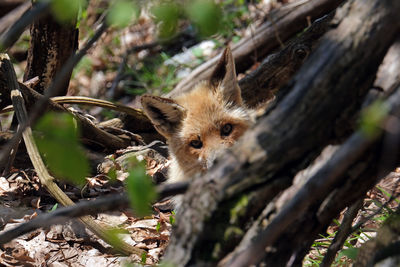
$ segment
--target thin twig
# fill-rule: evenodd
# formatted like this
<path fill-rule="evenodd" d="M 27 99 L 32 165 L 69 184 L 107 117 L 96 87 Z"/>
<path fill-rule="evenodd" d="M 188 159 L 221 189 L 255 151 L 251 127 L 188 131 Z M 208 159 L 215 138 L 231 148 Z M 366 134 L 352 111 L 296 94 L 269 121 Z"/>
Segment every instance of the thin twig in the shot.
<path fill-rule="evenodd" d="M 9 29 L 10 29 L 11 26 L 15 24 L 20 20 L 22 15 L 30 9 L 31 5 L 32 4 L 28 1 L 24 3 L 23 3 L 13 10 L 6 15 L 1 18 L 0 19 L 0 35 L 2 34 Z"/>
<path fill-rule="evenodd" d="M 27 26 L 28 26 L 36 19 L 40 18 L 45 15 L 46 15 L 49 10 L 50 5 L 50 1 L 45 2 L 40 2 L 34 5 L 31 10 L 23 14 L 21 18 L 6 32 L 0 36 L 0 53 L 6 50 L 10 47 L 16 42 Z"/>
<path fill-rule="evenodd" d="M 354 232 L 361 228 L 366 222 L 370 220 L 375 216 L 380 213 L 383 209 L 387 208 L 390 203 L 400 196 L 400 193 L 395 193 L 396 188 L 397 188 L 400 183 L 400 179 L 399 179 L 393 188 L 392 193 L 390 197 L 382 206 L 378 208 L 375 212 L 359 221 L 356 225 L 353 226 L 351 231 Z M 393 173 L 391 173 L 386 177 L 383 179 L 392 177 L 396 174 Z"/>
<path fill-rule="evenodd" d="M 96 106 L 113 110 L 125 113 L 134 117 L 145 117 L 144 113 L 139 109 L 135 109 L 128 106 L 119 104 L 104 100 L 87 97 L 81 96 L 59 96 L 50 98 L 52 101 L 61 104 L 80 104 L 92 106 Z M 12 106 L 7 106 L 0 111 L 0 114 L 6 113 L 10 112 L 14 110 Z"/>
<path fill-rule="evenodd" d="M 89 201 L 83 201 L 73 206 L 62 207 L 50 213 L 46 213 L 38 216 L 30 221 L 21 224 L 14 228 L 1 233 L 0 236 L 0 244 L 5 244 L 22 235 L 26 234 L 39 228 L 48 227 L 55 224 L 64 223 L 69 219 L 88 215 L 92 215 L 113 210 L 127 208 L 130 202 L 128 196 L 125 194 L 120 194 L 116 195 L 112 195 Z M 157 191 L 159 196 L 158 199 L 162 199 L 169 196 L 184 193 L 188 187 L 188 182 L 180 182 L 182 183 L 166 184 L 157 187 Z"/>
<path fill-rule="evenodd" d="M 353 220 L 358 213 L 359 209 L 363 206 L 363 199 L 361 199 L 349 207 L 344 216 L 341 224 L 339 229 L 336 234 L 327 251 L 320 266 L 321 267 L 330 267 L 335 258 L 336 254 L 342 247 L 347 238 L 352 233 L 352 224 Z"/>

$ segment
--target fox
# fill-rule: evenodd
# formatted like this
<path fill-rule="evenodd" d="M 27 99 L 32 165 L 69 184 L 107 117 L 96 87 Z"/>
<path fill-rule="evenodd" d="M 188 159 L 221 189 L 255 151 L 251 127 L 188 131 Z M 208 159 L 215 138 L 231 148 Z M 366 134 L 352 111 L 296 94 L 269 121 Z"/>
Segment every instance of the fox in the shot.
<path fill-rule="evenodd" d="M 236 77 L 235 63 L 229 46 L 227 46 L 221 56 L 209 79 L 198 83 L 193 89 L 174 98 L 174 99 L 150 95 L 142 95 L 141 100 L 143 110 L 157 131 L 166 138 L 171 160 L 167 177 L 168 183 L 189 181 L 198 175 L 203 174 L 212 166 L 215 159 L 227 148 L 232 147 L 253 123 L 252 111 L 246 107 L 242 100 L 241 93 Z"/>

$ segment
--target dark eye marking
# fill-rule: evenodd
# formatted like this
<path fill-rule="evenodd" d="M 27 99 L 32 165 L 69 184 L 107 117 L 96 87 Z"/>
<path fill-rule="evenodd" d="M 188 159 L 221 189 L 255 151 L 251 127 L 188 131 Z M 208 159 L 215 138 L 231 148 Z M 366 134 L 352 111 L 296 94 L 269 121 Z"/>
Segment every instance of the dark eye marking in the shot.
<path fill-rule="evenodd" d="M 233 127 L 233 125 L 229 123 L 225 124 L 224 124 L 221 129 L 220 132 L 221 136 L 228 136 L 232 133 Z"/>
<path fill-rule="evenodd" d="M 203 145 L 202 141 L 197 139 L 193 139 L 195 140 L 190 141 L 190 146 L 191 146 L 196 149 L 200 149 Z"/>

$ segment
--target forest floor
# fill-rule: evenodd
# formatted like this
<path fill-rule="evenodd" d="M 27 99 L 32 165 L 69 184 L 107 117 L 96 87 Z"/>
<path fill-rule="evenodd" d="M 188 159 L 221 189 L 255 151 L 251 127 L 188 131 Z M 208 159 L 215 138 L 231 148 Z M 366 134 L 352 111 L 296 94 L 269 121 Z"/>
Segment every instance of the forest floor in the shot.
<path fill-rule="evenodd" d="M 232 34 L 207 40 L 199 40 L 190 35 L 168 44 L 157 43 L 155 34 L 156 26 L 149 16 L 141 15 L 136 24 L 122 30 L 111 29 L 107 31 L 74 70 L 70 83 L 69 94 L 111 100 L 133 107 L 139 108 L 138 96 L 143 93 L 147 93 L 159 95 L 172 90 L 179 80 L 197 66 L 218 54 L 228 40 L 234 42 L 245 36 L 252 35 L 255 27 L 268 18 L 266 14 L 272 9 L 278 7 L 283 3 L 274 1 L 260 1 L 260 3 L 249 5 L 245 11 L 237 11 L 240 16 L 236 18 L 229 18 L 234 26 Z M 71 220 L 59 225 L 48 225 L 15 239 L 0 248 L 0 266 L 119 266 L 133 261 L 151 265 L 158 263 L 168 243 L 175 214 L 171 211 L 154 208 L 152 215 L 144 218 L 135 218 L 131 211 L 119 210 L 98 215 L 94 218 L 102 224 L 125 229 L 129 232 L 120 236 L 128 243 L 145 250 L 147 254 L 144 259 L 137 256 L 125 257 L 111 253 L 110 246 L 85 229 L 77 220 Z M 15 168 L 6 176 L 0 178 L 0 218 L 1 232 L 11 229 L 44 213 L 48 213 L 57 208 L 56 202 L 42 187 L 31 165 L 27 163 L 25 168 Z M 104 174 L 99 172 L 86 179 L 87 183 L 82 189 L 63 183 L 59 183 L 62 188 L 73 201 L 77 202 L 83 199 L 96 198 L 113 193 L 118 193 L 124 190 L 123 175 L 116 181 L 112 181 Z M 378 210 L 389 198 L 388 196 L 399 190 L 398 177 L 391 177 L 382 181 L 379 186 L 369 192 L 364 201 L 364 207 L 355 220 L 356 223 Z M 354 237 L 349 244 L 356 246 L 373 236 L 380 223 L 379 217 L 383 216 L 386 209 L 395 209 L 399 202 L 393 201 L 364 225 L 362 233 Z M 15 68 L 21 81 L 26 63 L 26 54 L 29 38 L 29 31 L 26 32 L 10 52 L 15 61 Z M 305 265 L 316 265 L 324 250 L 332 239 L 338 225 L 333 223 L 326 234 L 313 247 L 312 252 L 306 257 Z M 85 107 L 73 105 L 73 108 L 85 114 L 89 114 L 99 122 L 118 116 L 116 113 L 96 107 Z M 96 6 L 89 6 L 87 20 L 81 23 L 80 34 L 80 42 L 84 42 L 98 19 L 92 9 Z M 1 125 L 3 129 L 9 128 L 13 114 L 1 115 Z M 139 49 L 146 44 L 153 44 L 150 49 Z M 351 263 L 346 257 L 341 262 Z M 253 67 L 257 66 L 258 58 Z M 131 53 L 134 47 L 138 49 Z M 340 224 L 341 218 L 336 219 Z"/>

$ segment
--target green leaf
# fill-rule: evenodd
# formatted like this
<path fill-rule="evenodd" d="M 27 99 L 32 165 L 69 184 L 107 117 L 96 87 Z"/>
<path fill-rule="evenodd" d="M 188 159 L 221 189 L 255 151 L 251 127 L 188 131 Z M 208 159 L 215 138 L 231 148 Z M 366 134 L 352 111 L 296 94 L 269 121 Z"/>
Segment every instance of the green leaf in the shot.
<path fill-rule="evenodd" d="M 121 238 L 117 235 L 126 233 L 126 230 L 125 230 L 118 228 L 111 228 L 106 230 L 107 242 L 113 247 L 118 250 L 119 249 L 121 248 L 122 244 L 123 243 L 121 239 Z"/>
<path fill-rule="evenodd" d="M 159 36 L 162 38 L 168 38 L 172 37 L 175 33 L 177 29 L 179 17 L 180 17 L 181 9 L 177 3 L 169 1 L 164 1 L 160 4 L 155 6 L 151 9 L 151 13 L 153 14 L 155 22 L 159 24 Z"/>
<path fill-rule="evenodd" d="M 349 249 L 344 249 L 339 253 L 338 257 L 339 259 L 344 256 L 345 256 L 350 259 L 355 260 L 356 260 L 358 252 L 359 249 L 357 248 L 347 248 Z"/>
<path fill-rule="evenodd" d="M 151 213 L 150 207 L 150 203 L 156 199 L 157 195 L 153 185 L 150 178 L 146 174 L 146 170 L 143 162 L 137 162 L 136 166 L 130 171 L 127 180 L 127 191 L 131 204 L 132 208 L 136 211 L 137 215 L 142 217 Z"/>
<path fill-rule="evenodd" d="M 204 53 L 203 49 L 199 47 L 196 47 L 192 49 L 192 52 L 195 57 L 199 58 L 203 58 L 203 53 Z"/>
<path fill-rule="evenodd" d="M 80 10 L 85 3 L 85 0 L 52 0 L 51 3 L 51 10 L 57 20 L 62 23 L 75 23 L 79 14 Z"/>
<path fill-rule="evenodd" d="M 172 213 L 169 218 L 170 223 L 171 225 L 175 224 L 175 213 L 173 210 Z"/>
<path fill-rule="evenodd" d="M 139 10 L 138 8 L 133 1 L 125 0 L 119 0 L 115 2 L 115 4 L 111 7 L 107 16 L 107 21 L 109 25 L 111 25 L 119 27 L 124 27 L 128 25 L 132 20 L 137 18 L 139 14 Z"/>
<path fill-rule="evenodd" d="M 161 227 L 161 223 L 159 222 L 157 222 L 156 228 L 156 232 L 159 233 Z"/>
<path fill-rule="evenodd" d="M 386 117 L 389 111 L 389 109 L 387 105 L 381 100 L 377 100 L 368 107 L 362 111 L 360 121 L 360 126 L 361 130 L 367 137 L 372 138 L 376 136 L 381 130 L 381 124 L 382 122 Z"/>
<path fill-rule="evenodd" d="M 110 179 L 112 181 L 116 181 L 117 179 L 117 171 L 115 167 L 113 167 L 108 171 L 107 175 Z"/>
<path fill-rule="evenodd" d="M 141 263 L 144 264 L 146 263 L 147 255 L 146 251 L 145 253 L 144 251 L 141 256 Z"/>
<path fill-rule="evenodd" d="M 82 148 L 78 140 L 77 132 L 77 127 L 73 118 L 71 115 L 64 113 L 47 113 L 40 119 L 35 128 L 34 136 L 39 150 L 52 173 L 54 173 L 57 177 L 71 182 L 80 185 L 85 182 L 85 177 L 89 172 L 89 165 Z"/>
<path fill-rule="evenodd" d="M 56 210 L 58 206 L 58 203 L 57 203 L 54 205 L 53 206 L 49 211 L 50 212 L 52 212 Z"/>
<path fill-rule="evenodd" d="M 221 26 L 222 10 L 214 1 L 210 0 L 193 0 L 195 1 L 190 1 L 186 9 L 186 12 L 190 20 L 196 25 L 199 30 L 200 35 L 205 36 L 209 36 L 218 32 Z"/>

